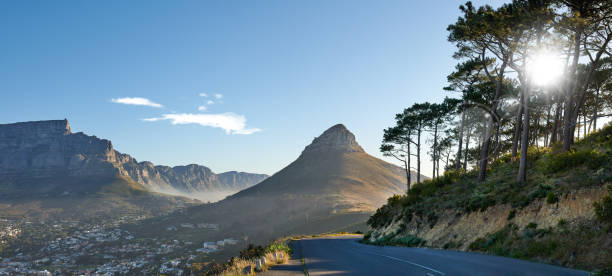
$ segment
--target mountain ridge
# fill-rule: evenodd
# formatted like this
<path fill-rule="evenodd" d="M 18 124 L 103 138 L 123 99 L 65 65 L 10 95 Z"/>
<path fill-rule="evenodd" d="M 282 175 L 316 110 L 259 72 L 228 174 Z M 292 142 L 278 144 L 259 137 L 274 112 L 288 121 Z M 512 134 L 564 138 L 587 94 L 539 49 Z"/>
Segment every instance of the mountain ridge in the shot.
<path fill-rule="evenodd" d="M 150 190 L 158 192 L 177 193 L 199 193 L 229 191 L 237 191 L 253 185 L 266 178 L 268 175 L 231 171 L 219 174 L 215 173 L 207 167 L 195 164 L 172 167 L 154 164 L 148 161 L 139 162 L 128 154 L 121 153 L 115 150 L 110 140 L 87 135 L 82 132 L 73 133 L 67 119 L 61 120 L 35 121 L 6 124 L 0 124 L 0 183 L 12 183 L 21 178 L 38 178 L 62 176 L 72 177 L 89 175 L 96 176 L 116 175 L 129 177 Z"/>

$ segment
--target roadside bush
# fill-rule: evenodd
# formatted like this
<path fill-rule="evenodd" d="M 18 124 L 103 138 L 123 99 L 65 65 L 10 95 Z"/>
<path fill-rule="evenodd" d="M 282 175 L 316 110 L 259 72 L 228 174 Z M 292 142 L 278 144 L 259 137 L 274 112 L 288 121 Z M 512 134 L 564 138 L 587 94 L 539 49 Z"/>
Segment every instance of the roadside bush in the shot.
<path fill-rule="evenodd" d="M 555 192 L 549 191 L 547 194 L 546 198 L 546 202 L 549 204 L 553 204 L 558 202 L 558 197 Z"/>
<path fill-rule="evenodd" d="M 426 241 L 416 236 L 411 235 L 407 235 L 399 238 L 395 238 L 391 241 L 395 244 L 399 244 L 405 246 L 412 247 L 416 247 L 421 246 L 426 244 Z"/>
<path fill-rule="evenodd" d="M 250 259 L 262 256 L 265 252 L 264 253 L 264 248 L 261 246 L 256 246 L 252 244 L 249 244 L 246 248 L 240 251 L 240 258 L 245 259 Z"/>
<path fill-rule="evenodd" d="M 471 250 L 480 251 L 486 252 L 490 250 L 494 252 L 500 250 L 504 247 L 504 243 L 509 234 L 517 227 L 513 224 L 507 224 L 504 228 L 485 237 L 478 238 L 467 247 Z M 499 255 L 504 255 L 503 253 Z"/>
<path fill-rule="evenodd" d="M 287 254 L 291 254 L 292 252 L 291 248 L 286 244 L 282 242 L 275 242 L 265 248 L 264 252 L 267 253 L 272 253 L 280 251 L 282 252 L 286 252 Z"/>

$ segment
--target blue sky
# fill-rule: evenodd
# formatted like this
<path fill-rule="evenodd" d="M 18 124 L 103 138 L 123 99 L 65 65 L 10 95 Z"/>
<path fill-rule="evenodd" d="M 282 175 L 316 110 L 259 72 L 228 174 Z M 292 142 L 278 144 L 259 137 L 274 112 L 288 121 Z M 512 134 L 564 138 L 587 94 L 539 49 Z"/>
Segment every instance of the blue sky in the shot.
<path fill-rule="evenodd" d="M 0 1 L 0 123 L 67 118 L 75 132 L 80 131 L 111 140 L 117 150 L 130 154 L 140 161 L 149 160 L 156 164 L 175 165 L 194 163 L 205 165 L 217 172 L 236 170 L 272 174 L 292 162 L 312 139 L 334 124 L 343 123 L 356 134 L 358 142 L 371 154 L 382 157 L 378 150 L 383 129 L 393 124 L 394 115 L 415 102 L 438 101 L 448 94 L 442 91 L 446 77 L 456 63 L 451 56 L 455 47 L 446 41 L 446 27 L 457 19 L 462 1 L 363 1 L 359 0 L 305 1 Z M 171 123 L 196 121 L 220 127 Z M 496 6 L 502 1 L 473 1 L 477 4 L 488 2 Z M 423 170 L 429 174 L 428 163 Z"/>

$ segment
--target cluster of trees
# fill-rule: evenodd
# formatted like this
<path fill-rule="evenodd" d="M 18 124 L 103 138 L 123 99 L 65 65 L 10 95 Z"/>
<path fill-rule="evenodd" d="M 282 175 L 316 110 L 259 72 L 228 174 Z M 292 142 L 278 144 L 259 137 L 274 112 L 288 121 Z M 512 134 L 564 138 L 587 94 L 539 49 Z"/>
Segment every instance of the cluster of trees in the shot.
<path fill-rule="evenodd" d="M 468 163 L 478 170 L 478 181 L 485 181 L 488 164 L 502 154 L 511 153 L 513 162 L 519 162 L 517 181 L 526 182 L 527 148 L 560 144 L 564 151 L 568 151 L 576 139 L 598 129 L 598 119 L 612 115 L 606 113 L 612 106 L 612 0 L 515 0 L 496 9 L 489 6 L 474 7 L 470 1 L 460 7 L 461 15 L 456 22 L 448 27 L 449 35 L 448 40 L 458 48 L 453 57 L 459 61 L 454 72 L 448 76 L 448 86 L 443 89 L 459 96 L 445 99 L 442 103 L 416 103 L 396 116 L 396 125 L 385 129 L 381 151 L 403 163 L 407 177 L 408 190 L 411 182 L 410 169 L 416 170 L 419 183 L 422 163 L 421 149 L 427 147 L 433 166 L 432 178 L 438 177 L 441 169 L 468 169 Z M 547 83 L 540 81 L 558 71 L 560 76 Z"/>

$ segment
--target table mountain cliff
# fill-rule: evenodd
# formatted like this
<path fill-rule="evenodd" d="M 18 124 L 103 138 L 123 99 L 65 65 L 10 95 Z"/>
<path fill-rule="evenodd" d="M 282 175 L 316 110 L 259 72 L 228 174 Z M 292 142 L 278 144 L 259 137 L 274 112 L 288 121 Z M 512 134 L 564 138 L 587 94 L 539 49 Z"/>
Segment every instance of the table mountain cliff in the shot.
<path fill-rule="evenodd" d="M 88 135 L 81 132 L 73 133 L 67 120 L 50 120 L 7 124 L 0 124 L 0 186 L 5 191 L 51 192 L 76 192 L 87 191 L 91 188 L 86 182 L 67 187 L 66 183 L 75 178 L 97 179 L 114 176 L 130 178 L 150 191 L 175 193 L 200 193 L 224 191 L 237 191 L 251 186 L 265 179 L 267 175 L 231 171 L 219 174 L 212 172 L 209 168 L 195 164 L 171 167 L 155 165 L 147 161 L 139 162 L 131 156 L 114 150 L 111 141 Z M 46 179 L 59 179 L 59 181 L 47 181 Z"/>

